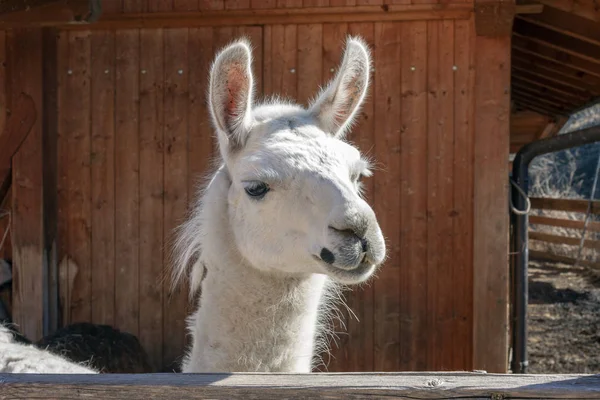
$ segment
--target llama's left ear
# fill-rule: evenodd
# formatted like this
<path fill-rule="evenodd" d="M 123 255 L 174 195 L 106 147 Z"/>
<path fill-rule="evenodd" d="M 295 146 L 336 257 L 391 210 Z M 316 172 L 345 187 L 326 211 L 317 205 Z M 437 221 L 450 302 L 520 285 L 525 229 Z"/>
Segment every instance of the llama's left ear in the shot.
<path fill-rule="evenodd" d="M 209 92 L 209 107 L 218 136 L 220 149 L 224 156 L 231 150 L 243 147 L 245 143 L 252 124 L 252 117 L 251 113 L 253 96 L 252 55 L 249 41 L 242 39 L 231 44 L 218 54 L 211 69 Z"/>
<path fill-rule="evenodd" d="M 370 84 L 371 57 L 368 45 L 361 39 L 357 37 L 348 37 L 342 61 L 337 74 L 311 105 L 309 110 L 317 119 L 322 130 L 338 137 L 343 137 L 352 123 L 364 100 Z"/>

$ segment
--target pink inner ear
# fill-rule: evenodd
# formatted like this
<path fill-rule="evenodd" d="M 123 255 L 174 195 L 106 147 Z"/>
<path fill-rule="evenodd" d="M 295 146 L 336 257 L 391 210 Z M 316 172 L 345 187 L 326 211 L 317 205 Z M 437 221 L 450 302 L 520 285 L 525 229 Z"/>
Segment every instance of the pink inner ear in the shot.
<path fill-rule="evenodd" d="M 334 117 L 335 121 L 338 126 L 342 125 L 347 119 L 356 106 L 358 102 L 361 95 L 361 82 L 354 78 L 353 78 L 350 85 L 344 88 L 347 92 L 346 98 L 343 104 L 340 105 Z"/>
<path fill-rule="evenodd" d="M 225 106 L 225 111 L 230 121 L 227 122 L 233 122 L 243 111 L 245 107 L 245 100 L 244 95 L 248 93 L 248 81 L 247 76 L 244 70 L 244 66 L 238 63 L 234 63 L 228 67 L 226 86 L 227 86 L 227 100 Z"/>

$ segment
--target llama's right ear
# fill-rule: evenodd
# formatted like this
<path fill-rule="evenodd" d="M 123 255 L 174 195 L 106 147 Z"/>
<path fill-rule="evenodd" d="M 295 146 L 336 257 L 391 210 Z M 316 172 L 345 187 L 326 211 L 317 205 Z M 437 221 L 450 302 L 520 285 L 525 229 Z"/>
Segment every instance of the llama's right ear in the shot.
<path fill-rule="evenodd" d="M 366 96 L 370 83 L 371 56 L 368 45 L 359 37 L 348 37 L 342 61 L 337 74 L 311 105 L 309 109 L 316 118 L 322 130 L 342 139 L 352 123 Z"/>
<path fill-rule="evenodd" d="M 221 152 L 225 155 L 230 151 L 243 147 L 246 141 L 248 133 L 252 124 L 252 117 L 251 113 L 253 96 L 252 55 L 249 43 L 243 39 L 235 42 L 228 46 L 218 54 L 211 68 L 209 92 L 209 107 L 218 136 Z"/>

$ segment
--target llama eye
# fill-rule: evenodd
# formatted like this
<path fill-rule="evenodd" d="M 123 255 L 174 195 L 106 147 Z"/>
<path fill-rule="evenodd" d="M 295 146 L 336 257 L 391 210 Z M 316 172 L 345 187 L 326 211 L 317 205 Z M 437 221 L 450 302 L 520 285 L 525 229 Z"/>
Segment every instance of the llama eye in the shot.
<path fill-rule="evenodd" d="M 265 196 L 265 195 L 270 189 L 268 185 L 262 182 L 257 181 L 255 182 L 250 182 L 245 188 L 246 193 L 251 197 L 258 199 L 259 199 Z"/>

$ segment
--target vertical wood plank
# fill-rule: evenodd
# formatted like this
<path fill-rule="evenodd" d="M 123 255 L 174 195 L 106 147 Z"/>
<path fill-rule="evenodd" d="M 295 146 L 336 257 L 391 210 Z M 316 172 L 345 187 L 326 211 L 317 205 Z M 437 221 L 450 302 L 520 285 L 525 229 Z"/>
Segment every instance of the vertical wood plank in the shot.
<path fill-rule="evenodd" d="M 199 5 L 199 9 L 202 10 L 220 10 L 224 9 L 224 4 L 225 0 L 198 0 L 200 1 Z"/>
<path fill-rule="evenodd" d="M 250 0 L 229 0 L 225 1 L 225 9 L 229 10 L 238 9 L 249 9 L 250 7 Z"/>
<path fill-rule="evenodd" d="M 4 199 L 0 199 L 0 243 L 4 237 L 4 242 L 0 247 L 0 258 L 7 259 L 12 258 L 12 249 L 9 228 L 10 227 L 9 220 L 10 222 L 9 214 L 11 211 L 11 201 L 12 193 L 9 191 Z M 0 136 L 5 129 L 7 102 L 7 71 L 6 67 L 7 63 L 6 40 L 6 31 L 0 31 L 0 110 L 5 110 L 0 112 Z"/>
<path fill-rule="evenodd" d="M 473 324 L 474 328 L 473 367 L 491 372 L 506 373 L 508 366 L 508 218 L 508 176 L 510 93 L 510 37 L 476 37 L 475 117 L 475 130 L 474 159 L 474 260 L 474 286 L 473 297 L 478 300 L 474 303 Z"/>
<path fill-rule="evenodd" d="M 345 307 L 341 306 L 337 311 L 333 321 L 333 329 L 336 335 L 335 337 L 329 339 L 330 354 L 321 354 L 323 364 L 314 369 L 318 371 L 341 372 L 352 371 L 354 367 L 350 364 L 351 348 L 349 347 L 352 334 L 349 327 L 351 317 Z M 322 53 L 321 58 L 322 70 L 320 74 L 322 77 L 321 85 L 325 86 L 335 75 L 336 70 L 341 60 L 344 42 L 348 28 L 348 24 L 324 24 L 322 28 Z M 302 78 L 300 75 L 299 80 L 300 87 L 302 87 Z M 316 93 L 309 95 L 313 97 Z M 348 304 L 350 307 L 349 301 L 345 300 Z"/>
<path fill-rule="evenodd" d="M 61 31 L 57 39 L 57 70 L 58 92 L 58 137 L 57 141 L 58 161 L 58 179 L 57 183 L 58 205 L 58 268 L 59 286 L 60 324 L 63 326 L 69 323 L 70 293 L 68 264 L 69 250 L 68 246 L 69 238 L 69 167 L 68 136 L 70 115 L 66 106 L 70 100 L 68 96 L 67 86 L 68 74 L 67 76 L 69 47 L 68 42 L 68 32 Z"/>
<path fill-rule="evenodd" d="M 374 371 L 374 292 L 373 281 L 362 287 L 353 290 L 348 296 L 348 304 L 357 318 L 349 317 L 347 321 L 348 331 L 348 360 L 351 371 Z M 374 93 L 374 84 L 372 86 L 359 117 L 357 126 L 349 136 L 349 140 L 356 144 L 364 155 L 368 157 L 372 157 L 375 145 L 374 122 L 374 107 L 373 103 Z M 355 23 L 348 26 L 350 35 L 360 35 L 374 49 L 374 23 Z M 372 207 L 375 203 L 374 184 L 374 178 L 369 178 L 363 182 L 367 201 Z"/>
<path fill-rule="evenodd" d="M 148 11 L 148 1 L 146 0 L 122 0 L 123 8 L 123 12 L 126 13 L 140 13 Z M 169 1 L 173 1 L 175 0 L 171 0 Z"/>
<path fill-rule="evenodd" d="M 139 315 L 140 323 L 139 340 L 147 352 L 151 365 L 156 369 L 162 365 L 162 344 L 164 340 L 162 327 L 163 317 L 162 309 L 163 299 L 162 287 L 160 280 L 163 269 L 163 252 L 165 248 L 163 240 L 163 128 L 163 79 L 164 75 L 163 34 L 162 29 L 141 29 L 140 34 L 140 206 L 139 280 L 140 284 L 139 301 Z"/>
<path fill-rule="evenodd" d="M 91 35 L 92 56 L 91 65 L 91 122 L 92 148 L 91 165 L 92 199 L 91 253 L 92 277 L 92 322 L 113 325 L 115 321 L 115 162 L 115 97 L 115 33 L 110 31 L 93 31 Z"/>
<path fill-rule="evenodd" d="M 263 96 L 266 97 L 273 95 L 273 63 L 272 50 L 273 46 L 272 39 L 272 25 L 264 25 L 263 28 L 263 61 L 262 59 L 263 67 L 263 85 L 262 83 Z"/>
<path fill-rule="evenodd" d="M 277 7 L 280 8 L 298 8 L 302 7 L 302 0 L 277 0 Z"/>
<path fill-rule="evenodd" d="M 299 40 L 297 58 L 298 62 L 297 73 L 297 101 L 301 104 L 305 104 L 317 94 L 322 83 L 322 36 L 323 32 L 321 24 L 302 24 L 297 27 Z M 338 47 L 342 46 L 344 42 L 339 42 Z"/>
<path fill-rule="evenodd" d="M 474 83 L 474 55 L 472 43 L 473 26 L 471 21 L 455 21 L 455 64 L 457 68 L 455 73 L 454 110 L 455 135 L 454 150 L 454 228 L 453 259 L 454 267 L 453 272 L 454 276 L 453 281 L 456 285 L 454 289 L 456 298 L 454 309 L 457 319 L 454 329 L 453 357 L 455 361 L 454 370 L 472 370 L 473 316 L 473 167 L 474 125 L 473 121 L 474 111 L 473 97 Z"/>
<path fill-rule="evenodd" d="M 400 264 L 399 241 L 401 220 L 400 211 L 400 145 L 401 99 L 399 95 L 401 84 L 401 50 L 400 25 L 396 23 L 376 23 L 374 28 L 375 44 L 374 60 L 375 70 L 375 87 L 374 102 L 375 124 L 375 158 L 386 172 L 374 175 L 376 201 L 375 206 L 376 215 L 385 217 L 378 219 L 387 241 L 388 258 L 373 284 L 375 293 L 374 326 L 374 366 L 376 371 L 397 371 L 399 367 L 400 346 L 399 337 L 400 328 L 399 324 L 400 306 L 399 295 L 400 279 Z"/>
<path fill-rule="evenodd" d="M 297 25 L 271 25 L 270 56 L 271 82 L 270 87 L 271 92 L 294 100 L 297 98 L 297 81 L 296 77 L 297 67 Z"/>
<path fill-rule="evenodd" d="M 118 328 L 138 336 L 139 324 L 139 158 L 139 69 L 140 53 L 139 30 L 131 30 L 117 30 L 116 35 L 116 84 L 115 171 L 115 240 L 116 270 L 115 293 L 115 321 Z"/>
<path fill-rule="evenodd" d="M 165 12 L 172 11 L 174 7 L 174 0 L 148 0 L 148 11 L 153 12 Z M 179 7 L 179 2 L 178 5 Z"/>
<path fill-rule="evenodd" d="M 199 9 L 199 4 L 198 0 L 173 0 L 173 10 L 178 11 L 198 11 Z"/>
<path fill-rule="evenodd" d="M 441 370 L 452 369 L 454 363 L 452 350 L 454 325 L 453 304 L 455 289 L 453 270 L 453 172 L 454 160 L 453 156 L 454 132 L 454 79 L 453 75 L 454 57 L 454 28 L 453 21 L 429 21 L 428 26 L 428 118 L 429 122 L 427 139 L 428 143 L 428 183 L 427 226 L 428 238 L 427 244 L 428 254 L 427 274 L 428 286 L 427 298 L 428 310 L 428 331 L 429 343 L 428 348 L 437 350 L 428 353 L 428 369 Z"/>
<path fill-rule="evenodd" d="M 356 0 L 330 0 L 329 3 L 330 6 L 333 7 L 351 6 L 355 6 L 356 4 Z"/>
<path fill-rule="evenodd" d="M 325 7 L 329 6 L 329 0 L 303 0 L 303 7 Z"/>
<path fill-rule="evenodd" d="M 35 340 L 39 339 L 43 333 L 43 241 L 42 188 L 43 180 L 42 147 L 43 112 L 42 103 L 42 31 L 38 29 L 23 29 L 13 29 L 9 36 L 9 56 L 10 92 L 9 107 L 21 92 L 28 94 L 35 102 L 37 118 L 29 134 L 13 158 L 12 167 L 12 208 L 11 229 L 13 248 L 13 319 L 25 336 Z"/>
<path fill-rule="evenodd" d="M 69 33 L 69 56 L 67 76 L 67 95 L 71 102 L 66 107 L 70 110 L 69 137 L 68 147 L 70 172 L 69 179 L 69 255 L 77 267 L 77 271 L 73 276 L 73 285 L 71 293 L 70 322 L 85 322 L 91 319 L 91 216 L 91 174 L 90 165 L 91 157 L 90 122 L 91 105 L 90 100 L 90 31 L 74 31 Z"/>
<path fill-rule="evenodd" d="M 427 370 L 427 362 L 427 271 L 427 140 L 428 119 L 427 110 L 427 21 L 402 23 L 402 40 L 401 75 L 402 115 L 401 138 L 402 149 L 401 202 L 401 229 L 400 246 L 402 254 L 400 276 L 400 301 L 402 313 L 400 326 L 401 354 L 400 370 Z"/>
<path fill-rule="evenodd" d="M 102 5 L 103 13 L 110 14 L 114 14 L 121 13 L 123 10 L 123 0 L 103 0 Z M 151 1 L 153 0 L 148 0 Z"/>
<path fill-rule="evenodd" d="M 188 182 L 188 162 L 187 158 L 188 142 L 188 81 L 189 77 L 188 60 L 188 29 L 169 29 L 164 32 L 165 77 L 164 84 L 164 141 L 164 233 L 165 241 L 171 241 L 173 231 L 186 215 L 188 196 L 187 186 Z M 187 287 L 181 286 L 180 289 L 165 296 L 163 303 L 163 337 L 168 339 L 164 342 L 163 355 L 163 365 L 170 365 L 175 361 L 179 361 L 183 354 L 185 339 L 185 324 L 187 300 Z M 168 260 L 165 256 L 164 262 L 167 266 Z M 168 290 L 168 283 L 162 290 Z"/>

